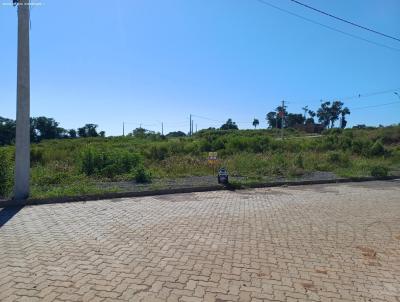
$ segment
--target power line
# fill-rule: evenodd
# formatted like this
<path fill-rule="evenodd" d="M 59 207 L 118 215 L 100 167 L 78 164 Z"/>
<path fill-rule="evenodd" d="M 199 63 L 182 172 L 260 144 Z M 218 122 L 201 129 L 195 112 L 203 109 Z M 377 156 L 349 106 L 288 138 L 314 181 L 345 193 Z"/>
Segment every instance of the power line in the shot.
<path fill-rule="evenodd" d="M 218 120 L 202 116 L 192 114 L 192 117 L 195 117 L 206 120 L 218 123 L 226 123 L 226 120 Z M 251 122 L 245 121 L 235 121 L 238 125 L 239 123 L 242 124 L 252 124 L 252 120 Z"/>
<path fill-rule="evenodd" d="M 206 117 L 192 114 L 193 117 L 195 117 L 206 120 L 220 123 L 224 121 L 218 120 L 217 120 Z"/>
<path fill-rule="evenodd" d="M 358 99 L 366 97 L 368 97 L 385 94 L 393 92 L 400 89 L 400 88 L 394 88 L 396 89 L 392 89 L 381 91 L 373 92 L 369 93 L 365 93 L 352 96 L 343 98 L 340 99 L 342 100 L 347 100 Z"/>
<path fill-rule="evenodd" d="M 302 104 L 315 102 L 320 101 L 324 99 L 334 99 L 342 101 L 349 101 L 349 100 L 365 98 L 374 96 L 386 94 L 394 92 L 400 90 L 400 88 L 395 88 L 393 89 L 383 90 L 365 93 L 361 93 L 350 96 L 344 97 L 339 97 L 325 98 L 317 100 L 316 99 L 312 101 L 303 101 L 305 102 L 297 101 L 294 102 L 292 100 L 291 103 L 298 104 Z"/>
<path fill-rule="evenodd" d="M 352 110 L 358 110 L 362 109 L 373 108 L 385 106 L 395 104 L 400 104 L 400 101 L 394 101 L 396 102 L 392 102 L 381 104 L 373 105 L 369 106 L 359 107 L 351 109 Z"/>
<path fill-rule="evenodd" d="M 397 41 L 400 42 L 400 39 L 378 31 L 355 23 L 351 21 L 341 18 L 321 10 L 308 5 L 296 0 L 289 0 L 291 1 L 302 6 L 317 12 L 335 19 L 346 23 L 351 25 L 365 30 L 374 33 Z"/>
<path fill-rule="evenodd" d="M 383 44 L 369 40 L 365 38 L 340 30 L 313 20 L 302 16 L 282 8 L 268 2 L 264 0 L 256 0 L 259 2 L 263 4 L 271 7 L 285 13 L 296 17 L 309 22 L 323 27 L 342 34 L 362 41 L 381 47 L 389 49 L 395 51 L 400 52 L 400 49 Z"/>

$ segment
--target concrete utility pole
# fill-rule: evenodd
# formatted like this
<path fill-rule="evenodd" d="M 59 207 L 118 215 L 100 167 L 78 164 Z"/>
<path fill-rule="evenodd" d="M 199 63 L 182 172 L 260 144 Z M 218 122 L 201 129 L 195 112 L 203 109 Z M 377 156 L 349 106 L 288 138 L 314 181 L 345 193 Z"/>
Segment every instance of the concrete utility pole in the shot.
<path fill-rule="evenodd" d="M 162 132 L 161 130 L 162 135 L 164 135 L 164 130 L 163 123 L 162 121 L 161 126 L 162 130 L 161 128 Z"/>
<path fill-rule="evenodd" d="M 30 0 L 21 0 L 13 2 L 18 5 L 18 46 L 17 79 L 17 103 L 16 126 L 16 134 L 15 175 L 15 179 L 14 198 L 18 200 L 28 198 L 29 194 L 30 162 L 30 52 L 29 48 L 30 12 Z"/>

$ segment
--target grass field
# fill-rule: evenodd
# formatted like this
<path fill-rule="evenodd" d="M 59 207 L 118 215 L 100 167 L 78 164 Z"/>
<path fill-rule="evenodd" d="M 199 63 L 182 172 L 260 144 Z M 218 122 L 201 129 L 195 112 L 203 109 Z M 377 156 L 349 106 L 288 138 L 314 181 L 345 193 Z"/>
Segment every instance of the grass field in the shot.
<path fill-rule="evenodd" d="M 167 138 L 155 134 L 137 138 L 133 137 L 91 138 L 54 140 L 43 141 L 31 147 L 31 179 L 32 197 L 36 198 L 101 193 L 120 190 L 112 186 L 99 186 L 99 183 L 125 181 L 133 180 L 139 183 L 150 183 L 156 179 L 171 179 L 189 176 L 199 176 L 212 175 L 215 169 L 207 163 L 208 152 L 217 151 L 219 159 L 218 166 L 223 166 L 227 168 L 231 176 L 243 177 L 247 182 L 262 181 L 279 177 L 294 178 L 315 171 L 328 171 L 344 177 L 373 175 L 381 176 L 400 172 L 400 125 L 382 128 L 333 130 L 326 131 L 319 137 L 308 137 L 292 130 L 287 132 L 288 136 L 283 140 L 277 139 L 277 133 L 271 130 L 201 131 L 192 137 L 176 138 Z M 14 146 L 0 147 L 0 195 L 10 197 L 13 177 L 12 173 Z"/>

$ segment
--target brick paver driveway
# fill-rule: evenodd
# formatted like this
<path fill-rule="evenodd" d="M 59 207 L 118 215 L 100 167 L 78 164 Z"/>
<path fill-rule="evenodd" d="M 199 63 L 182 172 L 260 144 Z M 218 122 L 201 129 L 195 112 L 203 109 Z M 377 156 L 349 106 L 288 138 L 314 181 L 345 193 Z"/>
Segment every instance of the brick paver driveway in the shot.
<path fill-rule="evenodd" d="M 0 212 L 2 224 L 0 231 L 0 301 L 9 301 L 186 301 L 400 301 L 400 192 L 399 181 L 262 189 L 232 192 L 227 191 L 78 203 L 60 204 L 25 207 L 17 213 L 9 209 Z"/>

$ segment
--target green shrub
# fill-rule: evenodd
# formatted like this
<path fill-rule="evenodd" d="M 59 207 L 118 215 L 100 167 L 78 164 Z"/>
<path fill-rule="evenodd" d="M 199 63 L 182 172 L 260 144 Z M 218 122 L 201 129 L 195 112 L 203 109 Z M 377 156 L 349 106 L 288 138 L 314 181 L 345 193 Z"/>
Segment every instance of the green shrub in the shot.
<path fill-rule="evenodd" d="M 388 144 L 392 144 L 399 143 L 400 141 L 400 127 L 393 127 L 389 126 L 381 129 L 378 130 L 380 130 L 378 135 L 377 136 L 382 138 L 383 143 Z"/>
<path fill-rule="evenodd" d="M 12 162 L 8 153 L 4 149 L 0 149 L 0 197 L 7 197 L 11 191 L 12 187 L 12 179 L 13 175 L 12 170 Z"/>
<path fill-rule="evenodd" d="M 139 154 L 130 152 L 129 151 L 116 149 L 117 150 L 103 150 L 99 151 L 92 147 L 88 147 L 82 152 L 81 161 L 81 171 L 89 176 L 94 174 L 108 178 L 112 178 L 118 175 L 125 174 L 135 170 L 142 162 L 142 160 Z"/>
<path fill-rule="evenodd" d="M 385 149 L 381 140 L 377 140 L 371 147 L 369 153 L 372 156 L 380 156 L 385 154 Z"/>
<path fill-rule="evenodd" d="M 269 137 L 263 136 L 265 137 L 253 137 L 235 136 L 231 136 L 227 142 L 224 146 L 226 147 L 227 153 L 233 154 L 241 152 L 245 152 L 260 153 L 264 152 L 270 148 L 270 141 Z"/>
<path fill-rule="evenodd" d="M 328 162 L 333 163 L 331 164 L 335 164 L 340 163 L 341 159 L 341 155 L 340 153 L 335 151 L 332 151 L 327 153 L 327 158 Z"/>
<path fill-rule="evenodd" d="M 219 150 L 224 149 L 225 147 L 226 141 L 221 138 L 218 138 L 212 142 L 212 150 L 216 151 Z"/>
<path fill-rule="evenodd" d="M 339 148 L 339 137 L 336 135 L 325 135 L 327 136 L 323 136 L 319 143 L 319 146 L 318 146 L 320 150 L 335 150 Z"/>
<path fill-rule="evenodd" d="M 209 152 L 213 150 L 213 147 L 211 142 L 207 141 L 201 141 L 200 144 L 200 151 L 203 152 Z"/>
<path fill-rule="evenodd" d="M 295 164 L 297 168 L 305 169 L 304 168 L 304 159 L 302 154 L 300 153 L 298 154 L 297 155 L 295 159 Z"/>
<path fill-rule="evenodd" d="M 83 177 L 83 175 L 76 175 L 71 168 L 63 169 L 61 166 L 57 168 L 57 162 L 53 162 L 52 164 L 45 166 L 39 165 L 33 168 L 31 172 L 31 182 L 35 184 L 38 183 L 42 186 L 47 186 L 64 184 L 68 184 L 72 182 L 78 178 L 80 181 Z"/>
<path fill-rule="evenodd" d="M 135 173 L 135 181 L 138 183 L 149 183 L 151 180 L 151 174 L 148 170 L 147 172 L 143 166 L 139 166 L 141 167 L 138 167 Z"/>
<path fill-rule="evenodd" d="M 327 153 L 327 161 L 331 164 L 342 166 L 349 165 L 349 157 L 345 154 L 335 151 L 331 151 Z"/>
<path fill-rule="evenodd" d="M 330 128 L 332 129 L 327 129 L 323 130 L 322 134 L 325 135 L 339 135 L 343 133 L 343 129 L 337 128 Z"/>
<path fill-rule="evenodd" d="M 387 167 L 378 165 L 377 166 L 373 166 L 370 171 L 371 175 L 371 176 L 378 177 L 384 177 L 388 175 L 389 171 L 389 169 Z"/>
<path fill-rule="evenodd" d="M 168 148 L 165 143 L 161 145 L 152 145 L 150 148 L 149 153 L 148 155 L 150 159 L 156 160 L 160 161 L 165 159 L 168 155 Z"/>
<path fill-rule="evenodd" d="M 38 163 L 42 163 L 44 162 L 43 149 L 36 147 L 32 147 L 30 153 L 30 160 L 32 164 Z"/>
<path fill-rule="evenodd" d="M 88 147 L 82 151 L 81 160 L 81 171 L 87 175 L 89 176 L 95 173 L 96 168 L 95 165 L 95 157 L 99 156 L 96 153 L 95 149 L 93 148 Z"/>
<path fill-rule="evenodd" d="M 345 135 L 339 137 L 338 144 L 342 150 L 347 150 L 351 149 L 352 145 L 352 140 L 349 136 Z"/>
<path fill-rule="evenodd" d="M 367 139 L 363 139 L 359 138 L 358 139 L 354 139 L 352 145 L 352 151 L 354 154 L 363 155 L 368 155 L 370 151 L 371 145 L 371 141 Z"/>

